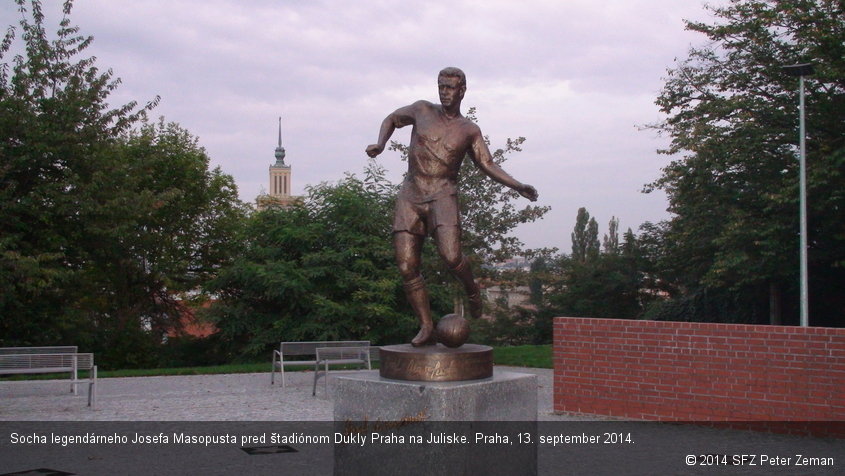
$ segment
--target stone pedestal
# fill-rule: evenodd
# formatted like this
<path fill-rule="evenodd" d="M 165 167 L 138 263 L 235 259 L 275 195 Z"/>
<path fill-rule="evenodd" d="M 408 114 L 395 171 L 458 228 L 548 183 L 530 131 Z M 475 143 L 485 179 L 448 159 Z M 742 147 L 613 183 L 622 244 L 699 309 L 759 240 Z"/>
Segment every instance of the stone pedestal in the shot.
<path fill-rule="evenodd" d="M 384 379 L 374 370 L 336 378 L 334 385 L 335 402 L 334 421 L 401 421 L 418 417 L 428 421 L 537 421 L 537 384 L 535 375 L 494 370 L 491 378 L 466 381 L 444 382 L 428 382 Z"/>
<path fill-rule="evenodd" d="M 380 377 L 377 371 L 362 372 L 337 378 L 334 383 L 335 457 L 335 474 L 505 474 L 509 475 L 536 474 L 537 468 L 536 426 L 537 410 L 537 383 L 534 375 L 494 370 L 492 377 L 470 381 L 432 382 L 393 380 Z"/>

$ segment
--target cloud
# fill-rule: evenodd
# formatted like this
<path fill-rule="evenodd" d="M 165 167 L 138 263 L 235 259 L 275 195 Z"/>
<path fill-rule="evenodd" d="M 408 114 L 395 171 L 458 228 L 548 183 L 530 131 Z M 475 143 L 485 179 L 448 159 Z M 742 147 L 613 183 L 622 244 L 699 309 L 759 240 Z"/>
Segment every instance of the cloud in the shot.
<path fill-rule="evenodd" d="M 436 74 L 443 66 L 459 66 L 469 75 L 465 107 L 477 106 L 480 125 L 496 147 L 508 137 L 526 136 L 525 149 L 505 165 L 515 177 L 538 186 L 542 203 L 554 207 L 542 225 L 531 225 L 518 232 L 531 246 L 558 246 L 566 251 L 577 208 L 585 205 L 603 224 L 613 215 L 621 217 L 623 227 L 666 218 L 664 196 L 640 194 L 641 185 L 656 178 L 666 159 L 653 152 L 664 143 L 650 132 L 638 132 L 634 126 L 660 120 L 654 103 L 665 69 L 697 39 L 683 28 L 682 18 L 707 18 L 700 3 L 671 0 L 523 0 L 435 0 L 393 1 L 161 0 L 131 1 L 87 0 L 76 2 L 70 20 L 96 39 L 88 52 L 97 56 L 100 68 L 112 68 L 124 83 L 111 98 L 112 104 L 163 98 L 153 115 L 176 121 L 198 136 L 216 165 L 236 178 L 242 199 L 251 202 L 265 184 L 276 144 L 277 117 L 281 115 L 287 160 L 293 167 L 293 188 L 301 192 L 306 184 L 340 179 L 346 171 L 360 172 L 366 163 L 363 147 L 375 141 L 381 120 L 394 109 L 420 99 L 436 100 Z M 381 159 L 394 179 L 400 178 L 404 164 L 387 152 Z M 57 26 L 61 12 L 59 3 L 45 2 L 47 20 Z M 0 8 L 5 23 L 15 24 L 19 15 L 9 1 Z M 397 131 L 394 138 L 407 141 L 409 128 Z"/>

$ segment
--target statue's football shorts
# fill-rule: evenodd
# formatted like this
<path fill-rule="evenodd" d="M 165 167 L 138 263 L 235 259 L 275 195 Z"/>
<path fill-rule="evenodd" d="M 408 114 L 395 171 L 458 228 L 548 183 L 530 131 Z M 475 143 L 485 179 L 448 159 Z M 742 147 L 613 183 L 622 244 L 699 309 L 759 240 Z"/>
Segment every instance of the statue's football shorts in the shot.
<path fill-rule="evenodd" d="M 407 231 L 413 234 L 423 236 L 433 234 L 438 226 L 460 226 L 457 194 L 453 192 L 446 194 L 440 195 L 430 200 L 417 202 L 410 199 L 401 190 L 397 197 L 393 227 L 393 232 Z"/>

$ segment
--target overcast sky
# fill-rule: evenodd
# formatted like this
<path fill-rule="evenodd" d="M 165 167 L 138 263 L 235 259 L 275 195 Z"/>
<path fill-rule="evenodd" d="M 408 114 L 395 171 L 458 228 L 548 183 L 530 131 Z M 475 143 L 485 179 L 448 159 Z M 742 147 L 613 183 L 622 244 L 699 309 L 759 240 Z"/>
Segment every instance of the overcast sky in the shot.
<path fill-rule="evenodd" d="M 458 66 L 467 73 L 468 89 L 462 106 L 476 108 L 481 130 L 492 140 L 491 149 L 503 146 L 507 137 L 526 136 L 524 151 L 513 156 L 503 167 L 519 180 L 534 185 L 540 193 L 539 204 L 553 207 L 544 220 L 520 227 L 516 233 L 529 247 L 554 246 L 568 253 L 577 209 L 583 206 L 598 219 L 602 235 L 611 216 L 619 217 L 621 231 L 668 217 L 663 193 L 642 194 L 642 185 L 657 178 L 668 159 L 654 152 L 666 142 L 653 131 L 637 128 L 662 119 L 654 102 L 669 67 L 693 45 L 702 45 L 703 36 L 684 31 L 683 19 L 710 19 L 700 0 L 429 0 L 418 1 L 350 0 L 77 0 L 70 20 L 95 39 L 87 53 L 97 56 L 99 68 L 111 68 L 124 82 L 110 100 L 115 105 L 134 99 L 142 104 L 160 94 L 162 100 L 151 116 L 178 122 L 198 137 L 216 165 L 235 177 L 242 200 L 251 202 L 268 184 L 268 167 L 273 163 L 279 115 L 295 194 L 302 194 L 305 185 L 340 180 L 345 172 L 362 172 L 367 162 L 364 147 L 376 141 L 381 120 L 391 111 L 420 99 L 437 102 L 436 74 L 444 66 Z M 396 153 L 387 151 L 378 158 L 398 183 L 405 165 Z M 61 16 L 60 1 L 43 0 L 51 32 Z M 12 1 L 4 1 L 0 10 L 4 25 L 17 24 L 19 16 Z M 409 127 L 395 131 L 393 138 L 408 143 Z"/>

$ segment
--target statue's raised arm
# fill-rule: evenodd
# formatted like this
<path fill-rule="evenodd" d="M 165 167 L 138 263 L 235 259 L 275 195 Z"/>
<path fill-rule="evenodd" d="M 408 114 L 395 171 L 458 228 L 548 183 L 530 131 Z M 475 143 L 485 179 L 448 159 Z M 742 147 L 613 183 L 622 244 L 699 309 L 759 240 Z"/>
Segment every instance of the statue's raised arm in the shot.
<path fill-rule="evenodd" d="M 532 202 L 537 200 L 539 194 L 533 186 L 519 182 L 502 169 L 493 159 L 488 147 L 482 136 L 480 129 L 476 128 L 476 132 L 473 134 L 472 145 L 469 151 L 470 156 L 474 162 L 487 176 L 500 183 L 513 189 Z"/>
<path fill-rule="evenodd" d="M 377 143 L 367 146 L 366 152 L 369 157 L 373 158 L 382 153 L 387 143 L 395 129 L 414 124 L 415 118 L 415 110 L 419 102 L 414 104 L 400 108 L 389 115 L 383 120 L 380 130 Z"/>

